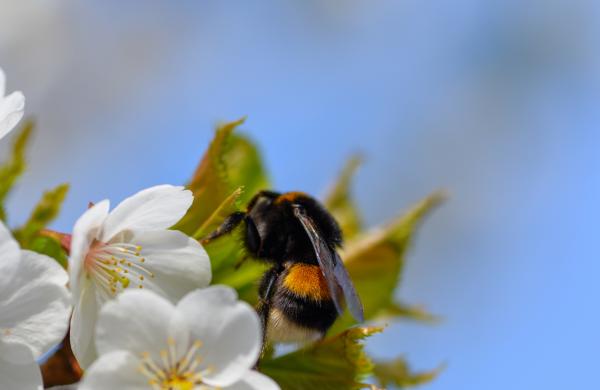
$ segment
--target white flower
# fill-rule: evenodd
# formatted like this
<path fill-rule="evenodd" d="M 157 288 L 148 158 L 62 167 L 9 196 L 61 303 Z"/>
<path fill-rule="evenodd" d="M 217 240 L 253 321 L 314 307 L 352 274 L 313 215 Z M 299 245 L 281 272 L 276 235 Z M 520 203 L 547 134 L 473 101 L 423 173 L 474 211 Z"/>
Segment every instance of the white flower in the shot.
<path fill-rule="evenodd" d="M 186 212 L 193 200 L 192 193 L 181 187 L 163 185 L 144 190 L 125 200 L 109 213 L 109 201 L 105 200 L 96 204 L 85 212 L 76 223 L 73 232 L 69 262 L 70 284 L 75 306 L 71 324 L 70 341 L 75 356 L 82 367 L 86 367 L 94 361 L 97 355 L 94 340 L 94 333 L 98 312 L 103 304 L 128 288 L 144 288 L 152 290 L 175 302 L 194 289 L 207 286 L 211 278 L 211 270 L 208 255 L 197 241 L 178 231 L 169 230 Z"/>
<path fill-rule="evenodd" d="M 2 138 L 15 127 L 22 117 L 24 112 L 25 98 L 21 91 L 16 91 L 5 97 L 5 75 L 2 69 L 0 67 L 0 139 Z"/>
<path fill-rule="evenodd" d="M 42 379 L 36 359 L 62 340 L 66 334 L 69 320 L 71 298 L 66 286 L 68 279 L 67 273 L 51 258 L 28 251 L 21 251 L 4 225 L 0 222 L 0 389 L 42 389 Z"/>
<path fill-rule="evenodd" d="M 261 344 L 260 321 L 255 311 L 247 304 L 238 300 L 234 289 L 222 286 L 213 286 L 188 293 L 176 306 L 159 296 L 147 291 L 128 291 L 103 307 L 98 323 L 96 341 L 100 357 L 86 372 L 79 390 L 115 389 L 130 390 L 137 389 L 172 390 L 213 389 L 217 388 L 269 390 L 278 388 L 277 384 L 269 378 L 251 369 L 258 358 Z"/>

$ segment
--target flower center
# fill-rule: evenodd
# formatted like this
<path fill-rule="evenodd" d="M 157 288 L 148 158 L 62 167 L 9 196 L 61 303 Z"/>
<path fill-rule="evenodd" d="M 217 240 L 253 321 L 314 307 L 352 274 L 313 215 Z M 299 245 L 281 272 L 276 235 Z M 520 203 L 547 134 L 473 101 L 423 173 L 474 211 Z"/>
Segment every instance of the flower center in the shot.
<path fill-rule="evenodd" d="M 143 288 L 144 280 L 148 277 L 153 278 L 155 275 L 144 266 L 145 258 L 141 256 L 142 247 L 136 245 L 125 243 L 107 244 L 96 242 L 91 247 L 84 261 L 84 268 L 88 276 L 93 280 L 102 296 L 106 299 L 110 299 L 126 288 L 131 285 Z"/>
<path fill-rule="evenodd" d="M 148 384 L 155 390 L 190 390 L 194 389 L 196 385 L 201 385 L 203 376 L 213 370 L 210 367 L 202 369 L 198 367 L 202 363 L 202 359 L 197 353 L 203 344 L 198 340 L 194 342 L 184 355 L 178 358 L 175 340 L 169 338 L 168 343 L 168 350 L 164 350 L 160 351 L 160 361 L 155 361 L 149 352 L 143 353 L 139 370 L 148 380 Z"/>
<path fill-rule="evenodd" d="M 193 390 L 194 386 L 194 383 L 182 378 L 174 378 L 167 381 L 166 381 L 162 384 L 163 388 L 169 389 L 172 390 Z"/>

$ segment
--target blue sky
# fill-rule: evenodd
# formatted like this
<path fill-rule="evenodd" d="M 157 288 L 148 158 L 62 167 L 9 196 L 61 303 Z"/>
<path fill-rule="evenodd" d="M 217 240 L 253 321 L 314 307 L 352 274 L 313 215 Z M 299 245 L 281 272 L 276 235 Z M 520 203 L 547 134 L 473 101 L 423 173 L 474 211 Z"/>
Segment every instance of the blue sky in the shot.
<path fill-rule="evenodd" d="M 108 197 L 115 202 L 149 185 L 185 182 L 208 142 L 215 122 L 249 115 L 243 130 L 259 143 L 277 190 L 299 189 L 321 195 L 350 154 L 360 150 L 367 158 L 355 181 L 355 195 L 370 226 L 386 221 L 435 188 L 446 188 L 451 199 L 426 222 L 416 241 L 398 294 L 404 301 L 421 303 L 445 318 L 441 325 L 394 324 L 367 345 L 377 357 L 404 355 L 422 370 L 446 361 L 447 369 L 428 389 L 591 388 L 599 384 L 594 372 L 600 317 L 595 310 L 600 268 L 596 244 L 599 194 L 598 35 L 598 6 L 591 1 L 443 1 L 345 1 L 182 2 L 178 4 L 155 2 L 72 4 L 67 7 L 48 2 L 45 10 L 15 0 L 0 17 L 0 43 L 0 62 L 9 76 L 9 88 L 22 88 L 28 97 L 28 112 L 38 118 L 40 127 L 32 153 L 31 168 L 11 202 L 15 222 L 22 220 L 42 189 L 67 180 L 73 188 L 57 227 L 68 231 L 88 202 Z"/>

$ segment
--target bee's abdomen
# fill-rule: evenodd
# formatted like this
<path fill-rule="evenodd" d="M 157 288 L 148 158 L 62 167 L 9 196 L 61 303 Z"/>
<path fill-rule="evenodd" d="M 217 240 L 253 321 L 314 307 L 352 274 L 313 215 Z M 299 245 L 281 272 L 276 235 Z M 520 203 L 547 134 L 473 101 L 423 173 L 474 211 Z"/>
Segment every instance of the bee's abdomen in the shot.
<path fill-rule="evenodd" d="M 331 296 L 325 279 L 319 266 L 310 264 L 300 263 L 294 263 L 285 267 L 286 271 L 283 276 L 283 286 L 294 295 L 314 301 L 331 300 Z"/>
<path fill-rule="evenodd" d="M 337 318 L 337 312 L 326 283 L 318 266 L 300 263 L 288 263 L 284 272 L 280 276 L 279 287 L 273 296 L 271 309 L 269 316 L 268 337 L 273 340 L 280 341 L 304 341 L 308 339 L 322 337 Z"/>

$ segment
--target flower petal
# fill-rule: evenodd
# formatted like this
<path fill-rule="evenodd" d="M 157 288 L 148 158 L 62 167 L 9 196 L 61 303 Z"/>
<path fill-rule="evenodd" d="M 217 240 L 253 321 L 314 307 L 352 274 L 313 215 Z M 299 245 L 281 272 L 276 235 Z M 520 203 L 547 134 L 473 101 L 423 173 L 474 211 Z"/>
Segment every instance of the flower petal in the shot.
<path fill-rule="evenodd" d="M 228 390 L 276 390 L 280 389 L 279 385 L 273 380 L 269 377 L 256 371 L 252 370 L 248 370 L 242 379 L 232 385 L 227 387 Z"/>
<path fill-rule="evenodd" d="M 150 289 L 163 295 L 173 302 L 177 302 L 186 294 L 195 289 L 208 286 L 211 279 L 211 267 L 208 255 L 202 246 L 195 240 L 178 231 L 163 230 L 159 231 L 134 232 L 128 242 L 142 247 L 141 254 L 145 259 L 144 268 L 153 273 L 154 277 L 144 279 L 144 288 Z"/>
<path fill-rule="evenodd" d="M 0 389 L 32 389 L 41 390 L 43 389 L 41 373 L 39 367 L 30 350 L 27 346 L 17 343 L 7 343 L 0 340 Z"/>
<path fill-rule="evenodd" d="M 121 202 L 110 214 L 106 220 L 101 241 L 107 242 L 120 232 L 128 230 L 157 230 L 166 229 L 172 226 L 182 218 L 190 207 L 193 200 L 192 193 L 180 186 L 160 185 L 143 190 Z"/>
<path fill-rule="evenodd" d="M 99 309 L 95 291 L 92 283 L 86 280 L 81 289 L 79 300 L 74 309 L 71 320 L 70 337 L 70 341 L 73 352 L 79 363 L 84 368 L 88 367 L 96 358 L 97 356 L 94 339 L 94 335 Z"/>
<path fill-rule="evenodd" d="M 195 291 L 185 296 L 177 306 L 177 311 L 187 318 L 192 334 L 192 338 L 201 340 L 204 344 L 201 351 L 206 366 L 213 367 L 212 373 L 205 375 L 204 381 L 208 384 L 215 386 L 227 386 L 239 381 L 254 364 L 258 358 L 261 345 L 261 334 L 260 321 L 257 314 L 251 306 L 244 302 L 238 300 L 234 290 L 224 286 L 212 286 L 205 289 Z"/>
<path fill-rule="evenodd" d="M 5 289 L 9 288 L 11 280 L 12 280 L 14 275 L 17 271 L 19 265 L 20 253 L 20 249 L 16 241 L 12 237 L 10 232 L 0 220 L 0 294 L 4 294 Z"/>
<path fill-rule="evenodd" d="M 167 347 L 167 341 L 172 334 L 169 330 L 169 325 L 175 316 L 175 308 L 169 301 L 155 293 L 141 290 L 130 290 L 122 293 L 115 299 L 106 303 L 101 310 L 96 331 L 96 343 L 99 353 L 103 355 L 118 350 L 127 350 L 137 355 L 148 352 L 157 355 Z"/>
<path fill-rule="evenodd" d="M 140 363 L 137 357 L 127 351 L 120 350 L 103 355 L 94 362 L 86 372 L 84 377 L 78 388 L 80 390 L 104 390 L 108 389 L 131 390 L 145 390 L 149 388 L 148 379 L 141 374 L 138 370 Z"/>
<path fill-rule="evenodd" d="M 5 97 L 4 98 L 0 96 L 0 139 L 13 129 L 23 116 L 25 103 L 25 98 L 22 92 L 16 91 Z"/>
<path fill-rule="evenodd" d="M 0 327 L 5 329 L 4 341 L 21 343 L 30 347 L 36 359 L 62 340 L 67 330 L 71 308 L 71 298 L 66 286 L 68 279 L 66 271 L 54 260 L 46 256 L 28 251 L 22 251 L 19 267 L 13 278 L 9 292 L 0 295 Z"/>
<path fill-rule="evenodd" d="M 90 208 L 78 219 L 74 226 L 71 244 L 69 262 L 70 285 L 74 300 L 78 300 L 80 292 L 79 289 L 80 280 L 82 276 L 83 265 L 85 260 L 86 255 L 93 241 L 99 237 L 100 231 L 103 223 L 107 217 L 110 204 L 108 200 L 103 200 Z"/>

